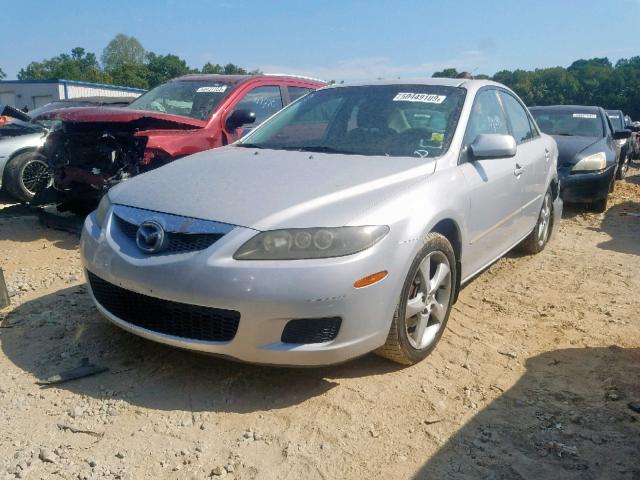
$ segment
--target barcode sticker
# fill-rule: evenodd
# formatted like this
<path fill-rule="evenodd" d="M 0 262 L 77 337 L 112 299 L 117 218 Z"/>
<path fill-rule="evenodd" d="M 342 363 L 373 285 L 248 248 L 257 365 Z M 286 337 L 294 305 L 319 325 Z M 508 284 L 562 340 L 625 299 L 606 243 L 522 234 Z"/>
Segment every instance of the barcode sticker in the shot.
<path fill-rule="evenodd" d="M 431 94 L 421 93 L 398 93 L 393 99 L 393 101 L 399 101 L 416 102 L 438 104 L 442 104 L 446 100 L 447 96 Z"/>

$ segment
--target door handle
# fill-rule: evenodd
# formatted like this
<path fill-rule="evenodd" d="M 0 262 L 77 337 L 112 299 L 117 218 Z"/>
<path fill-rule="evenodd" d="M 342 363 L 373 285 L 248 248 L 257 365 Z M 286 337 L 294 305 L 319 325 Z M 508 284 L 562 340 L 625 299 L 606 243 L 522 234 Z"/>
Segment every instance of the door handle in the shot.
<path fill-rule="evenodd" d="M 523 173 L 525 169 L 523 167 L 516 163 L 516 167 L 514 170 L 514 175 L 518 177 Z"/>

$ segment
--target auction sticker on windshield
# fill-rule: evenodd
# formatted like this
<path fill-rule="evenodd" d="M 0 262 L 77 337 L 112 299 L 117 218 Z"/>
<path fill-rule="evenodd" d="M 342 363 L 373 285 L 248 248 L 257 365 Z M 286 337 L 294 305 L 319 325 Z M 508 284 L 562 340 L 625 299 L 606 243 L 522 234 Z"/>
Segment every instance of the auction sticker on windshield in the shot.
<path fill-rule="evenodd" d="M 401 101 L 416 102 L 438 104 L 442 104 L 446 100 L 447 96 L 431 94 L 421 93 L 404 93 L 400 92 L 393 99 L 393 101 Z"/>
<path fill-rule="evenodd" d="M 213 86 L 201 87 L 197 89 L 196 93 L 221 93 L 226 91 L 227 87 L 226 85 L 221 85 L 223 86 Z"/>
<path fill-rule="evenodd" d="M 574 115 L 573 113 L 573 118 L 596 119 L 598 115 L 594 114 L 590 114 L 576 113 Z"/>

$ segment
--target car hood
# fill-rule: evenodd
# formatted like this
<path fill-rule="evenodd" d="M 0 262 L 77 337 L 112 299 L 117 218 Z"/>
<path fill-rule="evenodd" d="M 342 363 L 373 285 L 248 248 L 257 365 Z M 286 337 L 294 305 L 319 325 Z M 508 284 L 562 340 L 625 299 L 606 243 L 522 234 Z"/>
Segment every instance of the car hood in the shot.
<path fill-rule="evenodd" d="M 402 157 L 379 157 L 272 150 L 259 150 L 230 146 L 195 154 L 129 180 L 115 187 L 109 194 L 112 202 L 155 211 L 227 223 L 262 230 L 281 228 L 325 227 L 349 225 L 376 207 L 421 182 L 435 170 L 435 159 L 428 160 Z"/>
<path fill-rule="evenodd" d="M 558 161 L 559 165 L 572 165 L 576 163 L 578 154 L 582 152 L 603 139 L 600 137 L 565 136 L 554 135 L 553 137 L 557 144 L 558 148 Z"/>
<path fill-rule="evenodd" d="M 50 120 L 61 120 L 61 121 L 82 123 L 91 122 L 120 123 L 137 122 L 148 120 L 156 126 L 166 125 L 166 128 L 203 128 L 207 123 L 204 121 L 181 116 L 157 112 L 114 107 L 76 107 L 74 108 L 67 108 L 49 111 L 37 117 L 37 119 Z"/>

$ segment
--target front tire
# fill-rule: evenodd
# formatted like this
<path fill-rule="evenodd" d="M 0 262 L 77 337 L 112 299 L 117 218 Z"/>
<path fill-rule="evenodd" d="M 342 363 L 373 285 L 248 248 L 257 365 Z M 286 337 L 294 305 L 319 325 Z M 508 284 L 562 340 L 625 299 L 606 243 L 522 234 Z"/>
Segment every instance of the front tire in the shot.
<path fill-rule="evenodd" d="M 524 253 L 531 254 L 536 254 L 544 250 L 550 236 L 553 224 L 553 207 L 552 194 L 551 190 L 548 190 L 544 197 L 543 202 L 536 225 L 532 231 L 521 244 L 521 249 Z"/>
<path fill-rule="evenodd" d="M 449 241 L 443 235 L 436 233 L 429 233 L 425 238 L 423 247 L 414 259 L 404 284 L 399 302 L 391 324 L 386 343 L 374 353 L 403 365 L 412 365 L 421 361 L 431 353 L 442 336 L 448 320 L 455 295 L 456 283 L 456 261 L 453 249 Z"/>
<path fill-rule="evenodd" d="M 32 151 L 19 154 L 12 158 L 6 165 L 3 180 L 3 187 L 10 195 L 18 200 L 25 202 L 31 201 L 37 192 L 47 187 L 50 181 L 50 177 L 48 165 L 45 157 L 40 153 Z"/>
<path fill-rule="evenodd" d="M 591 209 L 596 213 L 602 213 L 606 211 L 608 203 L 608 196 L 596 201 L 591 203 Z"/>
<path fill-rule="evenodd" d="M 625 178 L 628 172 L 629 168 L 629 160 L 630 154 L 625 153 L 622 161 L 620 162 L 619 167 L 616 172 L 616 178 L 617 180 L 621 180 Z"/>

